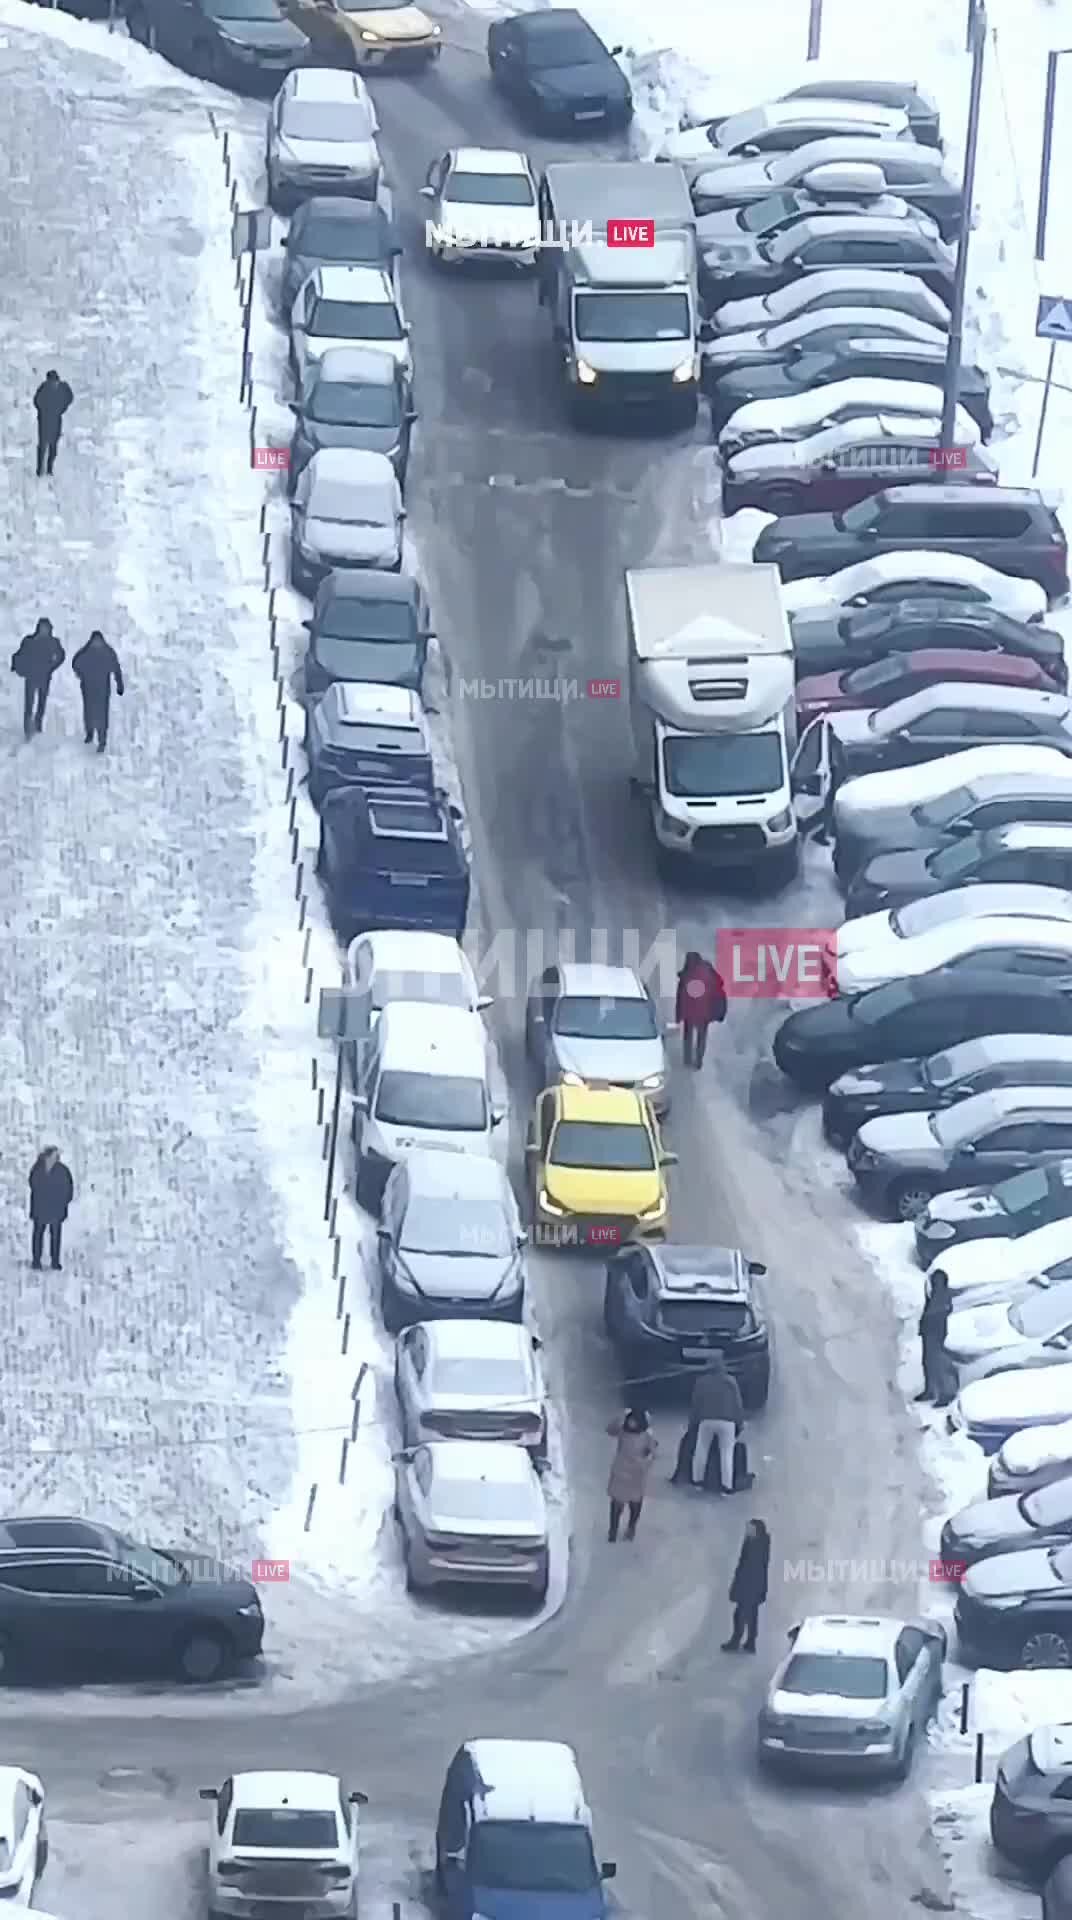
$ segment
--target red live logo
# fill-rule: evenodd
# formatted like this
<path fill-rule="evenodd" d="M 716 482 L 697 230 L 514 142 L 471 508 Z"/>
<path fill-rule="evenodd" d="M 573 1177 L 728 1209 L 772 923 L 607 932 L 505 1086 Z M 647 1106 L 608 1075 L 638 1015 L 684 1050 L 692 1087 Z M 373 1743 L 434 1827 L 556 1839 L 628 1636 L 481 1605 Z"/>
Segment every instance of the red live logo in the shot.
<path fill-rule="evenodd" d="M 254 447 L 252 463 L 254 469 L 278 471 L 285 471 L 289 469 L 290 461 L 290 450 L 282 447 Z"/>
<path fill-rule="evenodd" d="M 929 1562 L 929 1576 L 932 1583 L 940 1583 L 959 1584 L 963 1579 L 967 1568 L 964 1562 L 936 1559 Z"/>
<path fill-rule="evenodd" d="M 655 222 L 652 218 L 631 220 L 620 218 L 614 218 L 607 221 L 607 243 L 608 247 L 629 248 L 636 247 L 653 248 L 655 244 Z"/>
<path fill-rule="evenodd" d="M 967 448 L 936 448 L 929 451 L 929 465 L 933 468 L 943 471 L 967 469 Z"/>
<path fill-rule="evenodd" d="M 595 699 L 618 699 L 621 695 L 621 681 L 617 679 L 590 679 L 587 684 L 588 697 Z"/>
<path fill-rule="evenodd" d="M 727 997 L 750 998 L 824 999 L 836 996 L 836 936 L 829 930 L 810 928 L 726 928 L 716 932 L 715 963 L 724 983 Z"/>
<path fill-rule="evenodd" d="M 290 1560 L 275 1561 L 264 1559 L 256 1559 L 252 1562 L 251 1575 L 254 1584 L 284 1583 L 290 1580 Z"/>

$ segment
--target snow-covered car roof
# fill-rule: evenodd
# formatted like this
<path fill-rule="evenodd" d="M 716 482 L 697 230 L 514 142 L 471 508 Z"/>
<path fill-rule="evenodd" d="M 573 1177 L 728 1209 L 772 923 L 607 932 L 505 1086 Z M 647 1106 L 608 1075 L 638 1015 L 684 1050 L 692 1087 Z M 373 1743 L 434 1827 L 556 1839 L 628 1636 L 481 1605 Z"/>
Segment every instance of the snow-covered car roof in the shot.
<path fill-rule="evenodd" d="M 347 955 L 348 981 L 355 985 L 369 984 L 374 976 L 397 976 L 399 980 L 411 977 L 429 976 L 433 978 L 456 977 L 468 990 L 472 985 L 472 1005 L 476 1000 L 475 984 L 467 957 L 452 937 L 444 934 L 404 929 L 379 929 L 359 936 L 352 942 Z"/>
<path fill-rule="evenodd" d="M 917 276 L 904 271 L 848 267 L 816 271 L 767 294 L 725 302 L 712 313 L 713 322 L 723 331 L 733 331 L 736 323 L 732 317 L 743 308 L 775 319 L 810 309 L 832 295 L 848 295 L 840 304 L 852 306 L 861 304 L 859 294 L 877 294 L 888 300 L 910 295 L 931 312 L 935 324 L 948 323 L 949 311 L 945 303 Z M 765 321 L 760 317 L 755 324 L 762 325 Z"/>
<path fill-rule="evenodd" d="M 891 1616 L 851 1616 L 823 1615 L 806 1617 L 795 1634 L 792 1653 L 824 1653 L 852 1657 L 892 1659 L 898 1638 L 906 1623 Z"/>
<path fill-rule="evenodd" d="M 995 1236 L 969 1240 L 949 1248 L 933 1260 L 930 1271 L 941 1271 L 947 1275 L 954 1294 L 973 1290 L 1003 1288 L 1048 1273 L 1055 1265 L 1072 1256 L 1072 1219 L 1065 1217 L 1014 1238 Z"/>
<path fill-rule="evenodd" d="M 645 989 L 634 969 L 628 966 L 599 963 L 565 962 L 559 968 L 563 995 L 572 996 L 623 999 L 643 999 L 647 997 Z"/>
<path fill-rule="evenodd" d="M 307 369 L 306 380 L 310 389 L 324 385 L 353 384 L 392 386 L 399 381 L 398 364 L 392 355 L 370 347 L 360 346 L 351 347 L 339 346 L 330 349 Z"/>
<path fill-rule="evenodd" d="M 1004 1442 L 1000 1450 L 1001 1464 L 1014 1474 L 1027 1474 L 1049 1465 L 1059 1464 L 1066 1460 L 1072 1461 L 1072 1418 L 1014 1434 Z"/>
<path fill-rule="evenodd" d="M 508 1210 L 512 1199 L 512 1189 L 504 1169 L 494 1158 L 440 1149 L 422 1149 L 411 1152 L 400 1171 L 405 1175 L 411 1197 L 423 1199 L 474 1199 L 503 1203 Z"/>
<path fill-rule="evenodd" d="M 718 135 L 718 147 L 725 151 L 744 145 L 770 129 L 815 126 L 850 132 L 854 129 L 870 127 L 889 137 L 907 135 L 909 128 L 908 116 L 901 110 L 885 108 L 870 102 L 830 99 L 815 96 L 775 102 L 734 116 L 723 123 Z"/>
<path fill-rule="evenodd" d="M 434 1319 L 421 1323 L 430 1349 L 433 1373 L 436 1361 L 490 1359 L 514 1361 L 527 1373 L 532 1369 L 532 1339 L 527 1329 L 519 1324 L 468 1317 L 460 1320 Z"/>
<path fill-rule="evenodd" d="M 941 445 L 942 422 L 939 414 L 934 416 L 873 415 L 836 423 L 797 439 L 746 447 L 731 457 L 729 464 L 733 473 L 783 467 L 812 467 L 846 449 L 887 442 L 893 445 Z"/>
<path fill-rule="evenodd" d="M 535 1740 L 477 1739 L 466 1742 L 472 1764 L 486 1790 L 474 1810 L 478 1820 L 529 1821 L 537 1820 L 565 1826 L 589 1825 L 591 1817 L 584 1795 L 574 1750 L 563 1743 Z"/>
<path fill-rule="evenodd" d="M 1022 1420 L 1024 1426 L 1041 1425 L 1072 1415 L 1072 1365 L 1056 1360 L 1053 1365 L 1028 1369 L 1013 1369 L 967 1384 L 958 1397 L 959 1412 L 969 1424 Z"/>
<path fill-rule="evenodd" d="M 1015 917 L 1021 916 L 1072 921 L 1072 892 L 1042 885 L 992 882 L 922 897 L 894 910 L 883 910 L 854 918 L 836 930 L 834 945 L 838 955 L 862 953 L 876 945 L 909 942 L 931 930 L 998 916 Z M 973 1041 L 962 1044 L 976 1046 L 984 1043 Z M 1019 1036 L 1007 1036 L 1014 1042 Z"/>
<path fill-rule="evenodd" d="M 1015 579 L 971 558 L 937 550 L 923 549 L 887 553 L 850 565 L 829 576 L 799 580 L 783 586 L 783 601 L 788 611 L 823 605 L 834 607 L 844 605 L 855 596 L 889 584 L 905 583 L 924 593 L 929 582 L 963 584 L 985 594 L 994 605 L 1007 609 L 1013 605 L 1033 605 L 1039 617 L 1046 611 L 1047 597 L 1043 588 L 1033 581 Z"/>
<path fill-rule="evenodd" d="M 323 1772 L 273 1770 L 244 1772 L 233 1775 L 234 1805 L 236 1809 L 274 1810 L 285 1806 L 302 1811 L 336 1811 L 341 1795 L 341 1783 L 337 1776 Z"/>
<path fill-rule="evenodd" d="M 476 147 L 465 147 L 454 150 L 450 156 L 452 170 L 468 173 L 496 176 L 521 176 L 532 175 L 528 154 L 519 150 Z"/>
<path fill-rule="evenodd" d="M 890 417 L 912 416 L 930 418 L 941 414 L 942 389 L 937 384 L 857 377 L 844 379 L 797 395 L 749 401 L 736 410 L 718 436 L 721 443 L 732 439 L 735 435 L 752 429 L 776 431 L 836 419 L 839 410 L 850 407 Z M 956 431 L 958 444 L 975 444 L 980 435 L 976 423 L 960 408 Z M 962 442 L 960 432 L 975 435 L 973 440 Z"/>
<path fill-rule="evenodd" d="M 1067 696 L 1025 688 L 980 682 L 952 681 L 930 686 L 876 711 L 870 717 L 869 730 L 877 735 L 893 733 L 925 714 L 947 705 L 977 712 L 1012 713 L 1037 716 L 1051 714 L 1066 716 L 1072 708 L 1072 703 Z"/>
<path fill-rule="evenodd" d="M 849 967 L 856 966 L 865 973 L 886 963 L 891 979 L 924 973 L 980 949 L 1026 949 L 1072 955 L 1072 928 L 1065 921 L 1026 917 L 1006 917 L 995 914 L 987 918 L 956 920 L 905 939 L 891 938 L 888 943 L 847 955 Z"/>
<path fill-rule="evenodd" d="M 434 1075 L 485 1078 L 487 1062 L 487 1032 L 479 1015 L 467 1009 L 438 1003 L 393 1001 L 383 1010 L 380 1023 L 380 1057 L 386 1071 Z"/>

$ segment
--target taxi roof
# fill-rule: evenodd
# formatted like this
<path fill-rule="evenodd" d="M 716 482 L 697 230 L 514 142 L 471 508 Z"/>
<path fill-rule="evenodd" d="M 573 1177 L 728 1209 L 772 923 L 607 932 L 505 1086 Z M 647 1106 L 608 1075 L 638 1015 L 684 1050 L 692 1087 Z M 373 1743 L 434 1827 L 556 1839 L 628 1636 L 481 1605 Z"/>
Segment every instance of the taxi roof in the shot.
<path fill-rule="evenodd" d="M 591 1124 L 647 1124 L 643 1097 L 630 1088 L 593 1086 L 586 1084 L 561 1083 L 557 1090 L 560 1117 L 565 1120 L 583 1120 Z"/>

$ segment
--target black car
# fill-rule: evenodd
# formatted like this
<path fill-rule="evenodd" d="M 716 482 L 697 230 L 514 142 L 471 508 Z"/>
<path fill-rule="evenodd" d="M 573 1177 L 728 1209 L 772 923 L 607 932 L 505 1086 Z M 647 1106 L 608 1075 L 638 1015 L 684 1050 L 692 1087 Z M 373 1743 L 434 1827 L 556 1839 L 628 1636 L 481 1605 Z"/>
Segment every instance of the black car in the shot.
<path fill-rule="evenodd" d="M 1072 1920 L 1072 1855 L 1065 1855 L 1056 1862 L 1043 1885 L 1041 1899 L 1041 1920 Z"/>
<path fill-rule="evenodd" d="M 327 794 L 337 788 L 401 786 L 435 794 L 435 771 L 426 733 L 413 730 L 412 745 L 400 745 L 397 728 L 388 724 L 385 731 L 368 711 L 366 687 L 340 682 L 328 688 L 324 696 L 307 709 L 304 745 L 308 769 L 308 793 L 316 806 L 321 807 Z"/>
<path fill-rule="evenodd" d="M 869 1063 L 859 1070 L 842 1076 L 829 1087 L 823 1102 L 823 1127 L 827 1138 L 838 1147 L 846 1148 L 861 1126 L 874 1118 L 911 1112 L 936 1112 L 983 1092 L 1008 1087 L 1072 1085 L 1072 1046 L 1060 1036 L 984 1036 L 919 1059 L 898 1059 L 882 1064 Z"/>
<path fill-rule="evenodd" d="M 945 969 L 790 1013 L 777 1030 L 773 1044 L 774 1060 L 782 1072 L 802 1088 L 822 1093 L 841 1075 L 874 1062 L 896 1061 L 992 1033 L 1072 1033 L 1072 996 L 1041 981 L 1022 980 L 1000 971 Z"/>
<path fill-rule="evenodd" d="M 1072 1217 L 1072 1159 L 1067 1159 L 1017 1174 L 995 1186 L 978 1185 L 934 1198 L 915 1222 L 915 1247 L 917 1260 L 925 1268 L 951 1248 L 977 1239 L 998 1238 L 1018 1239 L 1052 1222 Z"/>
<path fill-rule="evenodd" d="M 855 266 L 903 271 L 918 277 L 950 307 L 953 299 L 953 254 L 937 236 L 908 219 L 885 219 L 871 215 L 844 215 L 817 214 L 763 245 L 761 262 L 741 263 L 731 244 L 704 247 L 700 252 L 699 291 L 709 310 L 729 301 L 764 296 L 810 272 Z"/>
<path fill-rule="evenodd" d="M 287 15 L 279 0 L 128 0 L 126 14 L 130 36 L 159 51 L 169 61 L 204 78 L 239 91 L 267 89 L 275 93 L 290 69 L 307 61 L 311 50 L 309 38 Z"/>
<path fill-rule="evenodd" d="M 999 1670 L 1072 1667 L 1072 1543 L 1046 1547 L 1030 1547 L 978 1561 L 967 1570 L 957 1592 L 955 1619 L 960 1650 L 975 1664 Z"/>
<path fill-rule="evenodd" d="M 292 494 L 302 471 L 316 452 L 325 447 L 344 447 L 385 454 L 390 460 L 401 487 L 405 485 L 412 427 L 416 417 L 406 372 L 390 355 L 365 347 L 337 347 L 307 366 L 298 401 L 290 403 L 297 420 L 290 450 L 288 486 Z"/>
<path fill-rule="evenodd" d="M 872 824 L 864 817 L 855 822 L 853 833 L 838 838 L 834 867 L 841 884 L 849 886 L 862 865 L 870 859 L 896 852 L 918 851 L 929 854 L 958 843 L 973 834 L 1016 824 L 1043 823 L 1072 826 L 1072 782 L 1047 773 L 1034 776 L 1028 774 L 984 775 L 938 797 L 903 809 L 885 808 Z"/>
<path fill-rule="evenodd" d="M 718 375 L 713 364 L 702 363 L 701 382 L 710 407 L 713 431 L 717 435 L 740 407 L 755 400 L 788 398 L 848 379 L 888 379 L 942 385 L 947 349 L 933 344 L 867 335 L 816 352 L 803 342 L 781 361 Z M 957 400 L 978 424 L 985 443 L 993 433 L 989 377 L 976 366 L 961 366 Z"/>
<path fill-rule="evenodd" d="M 466 927 L 471 876 L 460 832 L 461 816 L 445 795 L 394 787 L 370 788 L 343 787 L 326 794 L 321 813 L 317 869 L 326 890 L 332 922 L 344 945 L 362 932 L 383 928 L 443 932 L 461 940 Z"/>
<path fill-rule="evenodd" d="M 923 649 L 962 649 L 976 653 L 994 651 L 1032 660 L 1044 669 L 1058 691 L 1067 692 L 1068 679 L 1063 636 L 1039 625 L 1016 621 L 989 604 L 961 605 L 953 601 L 907 596 L 903 599 L 830 615 L 829 620 L 789 618 L 793 631 L 796 674 L 800 679 L 871 663 L 895 653 L 908 653 Z"/>
<path fill-rule="evenodd" d="M 850 918 L 906 905 L 912 901 L 951 889 L 987 882 L 1037 884 L 1067 889 L 1072 883 L 1072 825 L 1014 823 L 967 835 L 934 851 L 915 849 L 877 853 L 855 872 L 846 894 L 846 914 Z"/>
<path fill-rule="evenodd" d="M 254 1585 L 210 1556 L 140 1544 L 106 1526 L 76 1517 L 19 1517 L 0 1522 L 0 1680 L 115 1677 L 124 1672 L 175 1676 L 192 1684 L 213 1681 L 261 1651 L 265 1621 Z"/>
<path fill-rule="evenodd" d="M 1065 1476 L 1030 1492 L 976 1501 L 949 1518 L 942 1527 L 940 1550 L 943 1562 L 961 1569 L 981 1559 L 1027 1547 L 1056 1545 L 1072 1537 L 1072 1477 Z"/>
<path fill-rule="evenodd" d="M 337 681 L 352 681 L 421 689 L 431 628 L 429 613 L 421 587 L 415 577 L 376 569 L 330 572 L 317 591 L 311 620 L 304 622 L 309 638 L 304 667 L 305 698 L 317 698 Z"/>
<path fill-rule="evenodd" d="M 951 483 L 891 487 L 837 514 L 812 514 L 779 518 L 761 531 L 755 544 L 754 560 L 777 565 L 785 581 L 826 575 L 880 554 L 908 549 L 936 550 L 972 559 L 1013 576 L 1034 580 L 1045 589 L 1052 605 L 1069 591 L 1066 537 L 1056 516 L 1037 490 L 1025 488 L 966 486 Z"/>
<path fill-rule="evenodd" d="M 939 110 L 934 101 L 915 84 L 877 79 L 813 81 L 800 85 L 779 98 L 785 100 L 817 98 L 824 100 L 858 100 L 905 112 L 908 119 L 911 138 L 916 143 L 942 149 Z"/>
<path fill-rule="evenodd" d="M 628 125 L 634 113 L 630 88 L 613 55 L 622 49 L 608 50 L 582 15 L 571 8 L 550 8 L 493 22 L 488 31 L 487 50 L 489 67 L 496 86 L 531 117 L 549 128 L 566 127 L 593 131 Z"/>
<path fill-rule="evenodd" d="M 1072 1867 L 1072 1726 L 1051 1725 L 1037 1728 L 1002 1754 L 996 1773 L 990 1812 L 990 1836 L 997 1851 L 1039 1879 L 1052 1875 L 1060 1862 Z M 1068 1896 L 1072 1899 L 1072 1883 L 1068 1883 Z"/>
<path fill-rule="evenodd" d="M 316 196 L 302 203 L 296 210 L 288 227 L 281 290 L 281 308 L 288 321 L 295 300 L 306 279 L 320 266 L 355 265 L 376 267 L 395 278 L 402 247 L 392 222 L 382 204 L 351 198 Z"/>
<path fill-rule="evenodd" d="M 683 1387 L 719 1353 L 724 1355 L 748 1408 L 762 1408 L 768 1397 L 770 1373 L 769 1332 L 754 1295 L 753 1280 L 765 1274 L 767 1268 L 732 1249 L 661 1244 L 630 1246 L 613 1256 L 607 1264 L 604 1298 L 604 1327 L 619 1353 L 628 1397 L 662 1380 Z"/>

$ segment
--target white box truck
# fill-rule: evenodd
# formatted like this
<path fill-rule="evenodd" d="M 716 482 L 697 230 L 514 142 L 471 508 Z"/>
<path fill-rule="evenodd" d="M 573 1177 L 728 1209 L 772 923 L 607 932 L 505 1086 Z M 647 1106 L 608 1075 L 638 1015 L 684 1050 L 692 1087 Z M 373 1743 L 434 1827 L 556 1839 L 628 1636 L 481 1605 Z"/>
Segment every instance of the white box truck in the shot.
<path fill-rule="evenodd" d="M 629 637 L 631 709 L 636 753 L 636 782 L 649 794 L 657 858 L 664 872 L 701 863 L 714 869 L 766 865 L 781 879 L 796 870 L 797 828 L 790 792 L 790 766 L 797 739 L 793 647 L 778 568 L 764 564 L 715 564 L 631 569 L 625 575 Z"/>

